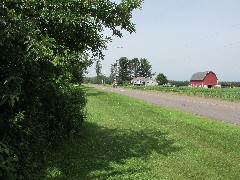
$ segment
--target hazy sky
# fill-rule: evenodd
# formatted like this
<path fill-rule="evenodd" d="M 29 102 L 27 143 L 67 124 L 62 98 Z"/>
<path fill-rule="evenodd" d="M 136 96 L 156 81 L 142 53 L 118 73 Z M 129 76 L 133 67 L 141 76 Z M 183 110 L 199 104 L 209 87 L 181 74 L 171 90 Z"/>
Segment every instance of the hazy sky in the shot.
<path fill-rule="evenodd" d="M 136 25 L 137 32 L 133 34 L 125 33 L 123 38 L 113 38 L 113 42 L 108 44 L 108 49 L 105 53 L 105 59 L 102 63 L 103 67 L 102 72 L 109 76 L 110 70 L 110 65 L 121 57 L 126 57 L 130 59 L 135 58 L 147 58 L 150 62 L 152 66 L 153 72 L 165 74 L 169 80 L 190 80 L 192 73 L 211 70 L 216 73 L 219 81 L 240 81 L 240 0 L 145 0 L 141 10 L 134 11 L 132 20 Z M 94 64 L 90 71 L 90 76 L 95 75 Z"/>

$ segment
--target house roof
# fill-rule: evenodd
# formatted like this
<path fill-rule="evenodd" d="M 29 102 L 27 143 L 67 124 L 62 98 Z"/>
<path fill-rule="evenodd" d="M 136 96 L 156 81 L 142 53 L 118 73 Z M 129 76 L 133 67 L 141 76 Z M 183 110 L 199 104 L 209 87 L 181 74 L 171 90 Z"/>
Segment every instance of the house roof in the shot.
<path fill-rule="evenodd" d="M 205 76 L 212 71 L 206 71 L 204 72 L 198 72 L 192 75 L 192 76 L 190 80 L 204 80 Z"/>

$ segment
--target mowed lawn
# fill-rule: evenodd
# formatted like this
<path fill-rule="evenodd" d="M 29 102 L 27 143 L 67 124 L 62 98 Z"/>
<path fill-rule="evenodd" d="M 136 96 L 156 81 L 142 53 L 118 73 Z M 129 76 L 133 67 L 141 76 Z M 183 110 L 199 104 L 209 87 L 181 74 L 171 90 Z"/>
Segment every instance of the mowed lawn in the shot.
<path fill-rule="evenodd" d="M 223 123 L 171 109 L 161 107 L 142 101 L 116 94 L 86 87 L 85 89 L 88 97 L 87 109 L 88 115 L 88 119 L 84 123 L 82 129 L 78 137 L 73 137 L 69 143 L 63 143 L 63 148 L 50 156 L 45 177 L 49 179 L 151 179 L 240 179 L 240 126 L 237 126 Z"/>

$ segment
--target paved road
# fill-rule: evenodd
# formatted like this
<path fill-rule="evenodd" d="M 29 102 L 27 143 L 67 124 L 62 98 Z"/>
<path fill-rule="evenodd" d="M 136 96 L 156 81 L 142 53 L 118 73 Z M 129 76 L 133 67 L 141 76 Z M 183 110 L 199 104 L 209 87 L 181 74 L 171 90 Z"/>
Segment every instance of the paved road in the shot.
<path fill-rule="evenodd" d="M 180 110 L 192 113 L 206 117 L 234 124 L 240 125 L 240 102 L 232 102 L 217 100 L 195 97 L 184 96 L 173 94 L 157 92 L 147 91 L 136 90 L 117 88 L 108 87 L 96 85 L 88 85 L 88 86 L 108 91 L 113 92 L 132 97 L 138 99 L 154 103 L 155 104 Z"/>

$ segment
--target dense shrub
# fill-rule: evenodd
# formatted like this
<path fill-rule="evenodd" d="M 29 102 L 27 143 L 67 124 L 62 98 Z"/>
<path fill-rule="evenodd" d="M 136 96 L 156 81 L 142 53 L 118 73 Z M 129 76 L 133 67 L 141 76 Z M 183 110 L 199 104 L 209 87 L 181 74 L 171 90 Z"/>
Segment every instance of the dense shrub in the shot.
<path fill-rule="evenodd" d="M 2 175 L 9 178 L 14 175 L 18 177 L 22 175 L 26 178 L 27 174 L 26 169 L 35 168 L 36 164 L 38 159 L 44 159 L 45 152 L 49 146 L 58 144 L 63 138 L 67 137 L 70 133 L 78 130 L 84 118 L 84 106 L 86 102 L 84 95 L 80 87 L 69 84 L 69 86 L 67 87 L 57 89 L 57 88 L 44 89 L 43 87 L 41 89 L 31 89 L 35 90 L 34 97 L 28 96 L 29 98 L 25 99 L 21 96 L 19 96 L 19 101 L 15 103 L 14 107 L 11 107 L 9 103 L 4 103 L 0 116 L 1 147 L 0 154 Z M 31 99 L 35 99 L 35 101 L 28 101 Z M 25 104 L 26 100 L 28 104 Z"/>
<path fill-rule="evenodd" d="M 84 108 L 86 100 L 80 86 L 76 86 L 73 84 L 80 84 L 83 80 L 83 74 L 86 69 L 92 62 L 89 57 L 103 58 L 102 52 L 110 38 L 103 36 L 101 32 L 107 27 L 113 31 L 113 35 L 121 37 L 122 33 L 118 28 L 132 32 L 136 31 L 134 25 L 130 20 L 132 16 L 132 10 L 140 6 L 141 0 L 133 1 L 124 1 L 118 5 L 107 0 L 91 1 L 85 1 L 79 0 L 69 1 L 61 0 L 57 1 L 39 0 L 35 1 L 23 0 L 19 1 L 13 0 L 1 0 L 0 5 L 0 52 L 1 56 L 0 63 L 0 178 L 8 179 L 23 178 L 27 179 L 28 173 L 37 166 L 36 159 L 40 161 L 44 160 L 45 153 L 50 145 L 57 145 L 62 139 L 78 129 L 85 117 Z"/>
<path fill-rule="evenodd" d="M 62 138 L 69 135 L 72 131 L 76 131 L 84 119 L 84 108 L 86 101 L 80 87 L 72 85 L 82 81 L 82 74 L 88 63 L 86 57 L 74 51 L 70 52 L 67 47 L 56 44 L 56 40 L 41 33 L 33 20 L 24 16 L 27 6 L 26 4 L 18 4 L 11 1 L 5 1 L 6 4 L 2 4 L 0 13 L 3 17 L 0 22 L 1 31 L 0 48 L 1 57 L 0 66 L 0 140 L 0 175 L 7 179 L 26 177 L 31 168 L 35 168 L 37 160 L 43 160 L 45 152 L 51 144 L 57 145 Z"/>

